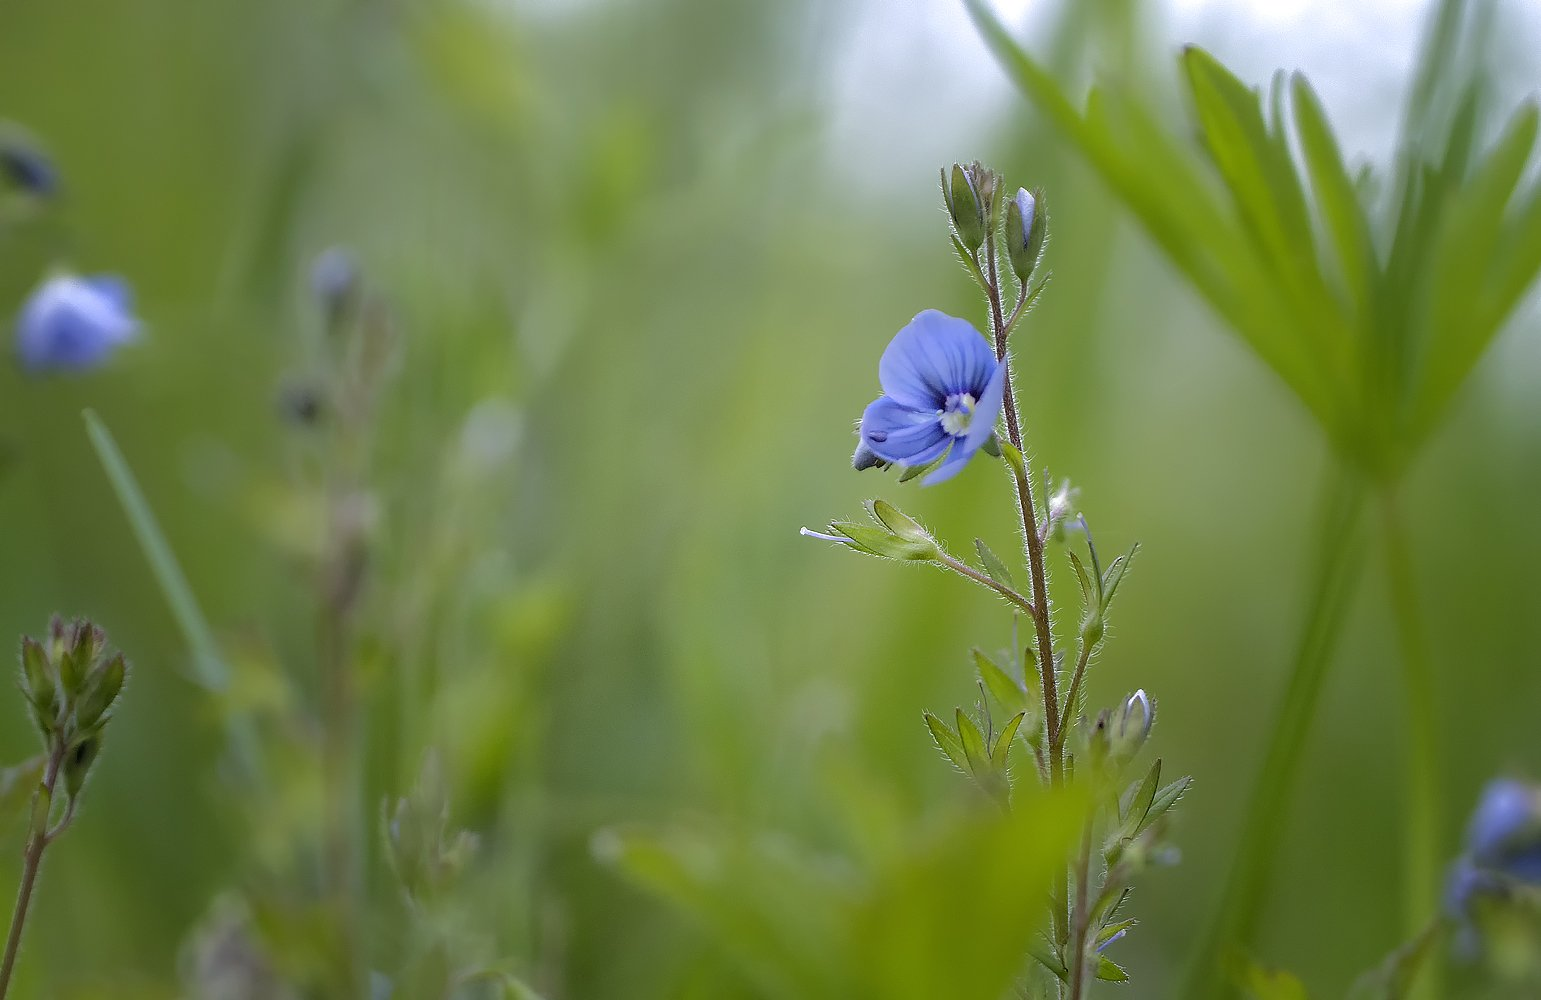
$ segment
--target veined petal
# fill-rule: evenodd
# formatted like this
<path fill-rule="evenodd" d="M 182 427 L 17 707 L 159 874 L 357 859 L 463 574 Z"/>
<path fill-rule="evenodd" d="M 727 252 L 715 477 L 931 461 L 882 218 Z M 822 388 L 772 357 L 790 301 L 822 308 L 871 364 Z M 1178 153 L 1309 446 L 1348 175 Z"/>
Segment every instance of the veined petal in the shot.
<path fill-rule="evenodd" d="M 882 396 L 869 405 L 863 413 L 860 429 L 861 439 L 874 454 L 887 461 L 909 466 L 924 465 L 939 456 L 951 439 L 942 429 L 935 412 L 910 408 L 887 396 Z"/>
<path fill-rule="evenodd" d="M 939 410 L 949 395 L 978 392 L 989 380 L 998 366 L 993 351 L 978 331 L 966 321 L 935 310 L 925 310 L 899 331 L 885 350 L 879 365 L 880 382 L 886 395 L 914 410 Z"/>

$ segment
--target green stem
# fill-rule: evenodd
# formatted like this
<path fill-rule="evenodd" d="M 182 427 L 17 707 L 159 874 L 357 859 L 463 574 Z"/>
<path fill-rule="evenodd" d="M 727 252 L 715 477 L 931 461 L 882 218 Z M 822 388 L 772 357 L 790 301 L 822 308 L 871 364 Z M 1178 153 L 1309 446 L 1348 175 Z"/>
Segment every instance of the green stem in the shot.
<path fill-rule="evenodd" d="M 6 996 L 13 974 L 23 932 L 44 851 L 63 826 L 56 832 L 50 835 L 45 818 L 40 828 L 36 824 L 30 833 L 25 847 L 23 871 L 3 957 L 0 961 L 0 1000 Z M 51 802 L 66 749 L 62 740 L 56 738 L 46 769 L 41 788 L 45 789 Z M 37 797 L 40 792 L 34 792 L 33 811 L 37 811 Z"/>
<path fill-rule="evenodd" d="M 1342 466 L 1335 468 L 1326 486 L 1317 531 L 1318 544 L 1308 592 L 1308 610 L 1301 631 L 1283 702 L 1274 724 L 1258 775 L 1252 783 L 1238 850 L 1227 879 L 1222 900 L 1187 971 L 1186 988 L 1177 994 L 1185 1000 L 1199 1000 L 1219 994 L 1222 962 L 1230 948 L 1251 941 L 1284 827 L 1290 794 L 1302 760 L 1302 748 L 1314 714 L 1342 619 L 1358 577 L 1357 526 L 1364 497 L 1363 483 L 1353 472 Z"/>
<path fill-rule="evenodd" d="M 1094 811 L 1088 817 L 1084 827 L 1076 871 L 1076 895 L 1073 913 L 1073 925 L 1069 954 L 1072 960 L 1069 1000 L 1082 1000 L 1086 990 L 1086 973 L 1088 962 L 1086 952 L 1086 945 L 1090 922 L 1089 887 Z"/>
<path fill-rule="evenodd" d="M 1407 701 L 1408 751 L 1406 758 L 1405 789 L 1408 826 L 1404 858 L 1404 918 L 1406 933 L 1415 936 L 1426 926 L 1439 891 L 1440 844 L 1439 832 L 1442 773 L 1436 706 L 1435 675 L 1419 602 L 1411 550 L 1394 489 L 1388 488 L 1381 493 L 1381 512 L 1385 535 L 1385 556 Z M 1411 996 L 1430 997 L 1442 995 L 1439 987 L 1440 969 L 1432 957 L 1427 972 Z"/>

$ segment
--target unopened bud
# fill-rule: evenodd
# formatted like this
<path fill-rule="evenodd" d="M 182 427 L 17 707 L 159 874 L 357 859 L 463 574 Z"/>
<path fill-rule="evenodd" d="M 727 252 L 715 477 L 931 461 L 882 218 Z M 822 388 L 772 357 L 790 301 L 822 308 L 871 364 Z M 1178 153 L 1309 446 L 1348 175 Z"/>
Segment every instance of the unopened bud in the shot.
<path fill-rule="evenodd" d="M 13 141 L 0 145 L 0 171 L 18 188 L 36 197 L 47 198 L 57 193 L 59 187 L 58 174 L 52 162 L 40 150 Z"/>
<path fill-rule="evenodd" d="M 969 251 L 977 251 L 984 241 L 986 231 L 985 200 L 982 193 L 977 189 L 974 178 L 969 171 L 959 164 L 954 164 L 951 169 L 950 178 L 944 171 L 943 178 L 944 199 L 958 239 Z"/>
<path fill-rule="evenodd" d="M 100 735 L 90 735 L 82 738 L 71 747 L 66 756 L 63 767 L 63 771 L 67 792 L 72 799 L 78 795 L 93 764 L 99 753 L 102 741 Z"/>
<path fill-rule="evenodd" d="M 29 637 L 23 637 L 21 647 L 22 681 L 29 700 L 38 707 L 57 706 L 57 691 L 52 669 L 42 644 Z"/>
<path fill-rule="evenodd" d="M 97 725 L 111 708 L 121 692 L 126 675 L 126 662 L 122 654 L 118 653 L 95 669 L 89 678 L 76 710 L 76 721 L 81 730 L 88 730 Z"/>
<path fill-rule="evenodd" d="M 1148 739 L 1154 720 L 1154 706 L 1146 692 L 1141 688 L 1127 699 L 1115 721 L 1111 735 L 1112 752 L 1117 759 L 1126 760 L 1133 758 Z"/>

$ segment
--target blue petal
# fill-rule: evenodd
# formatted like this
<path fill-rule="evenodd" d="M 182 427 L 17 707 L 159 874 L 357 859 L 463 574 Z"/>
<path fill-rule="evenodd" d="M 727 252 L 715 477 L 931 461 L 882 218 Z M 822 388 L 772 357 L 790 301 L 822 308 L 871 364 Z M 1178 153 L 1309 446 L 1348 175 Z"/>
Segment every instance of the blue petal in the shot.
<path fill-rule="evenodd" d="M 84 283 L 119 311 L 125 314 L 131 313 L 133 302 L 132 291 L 126 280 L 117 275 L 101 274 L 83 278 Z"/>
<path fill-rule="evenodd" d="M 1005 364 L 996 364 L 978 397 L 967 433 L 962 442 L 971 454 L 984 445 L 996 428 L 1003 399 L 1007 369 Z"/>
<path fill-rule="evenodd" d="M 942 429 L 936 413 L 910 408 L 887 396 L 882 396 L 869 405 L 863 413 L 860 429 L 861 440 L 871 451 L 884 460 L 907 466 L 917 466 L 927 464 L 941 454 L 951 439 Z"/>
<path fill-rule="evenodd" d="M 919 314 L 895 336 L 884 352 L 879 365 L 880 382 L 885 393 L 901 404 L 915 410 L 940 410 L 949 395 L 969 393 L 978 397 L 998 366 L 994 353 L 981 334 L 968 322 L 934 310 L 925 310 Z"/>

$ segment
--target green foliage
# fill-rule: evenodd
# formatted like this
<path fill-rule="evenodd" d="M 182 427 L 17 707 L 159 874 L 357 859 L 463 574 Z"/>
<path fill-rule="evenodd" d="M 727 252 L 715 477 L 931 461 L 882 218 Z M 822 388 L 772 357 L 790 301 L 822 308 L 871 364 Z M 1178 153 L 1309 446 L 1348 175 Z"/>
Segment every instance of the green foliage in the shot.
<path fill-rule="evenodd" d="M 913 998 L 997 996 L 1015 980 L 1043 915 L 1041 900 L 1069 845 L 1083 808 L 1074 797 L 1035 795 L 1010 814 L 967 813 L 952 817 L 936 829 L 912 835 L 891 862 L 873 867 L 869 859 L 832 857 L 797 847 L 776 835 L 680 828 L 666 832 L 608 831 L 595 842 L 597 855 L 681 909 L 747 967 L 766 996 L 812 1000 L 858 996 Z"/>

